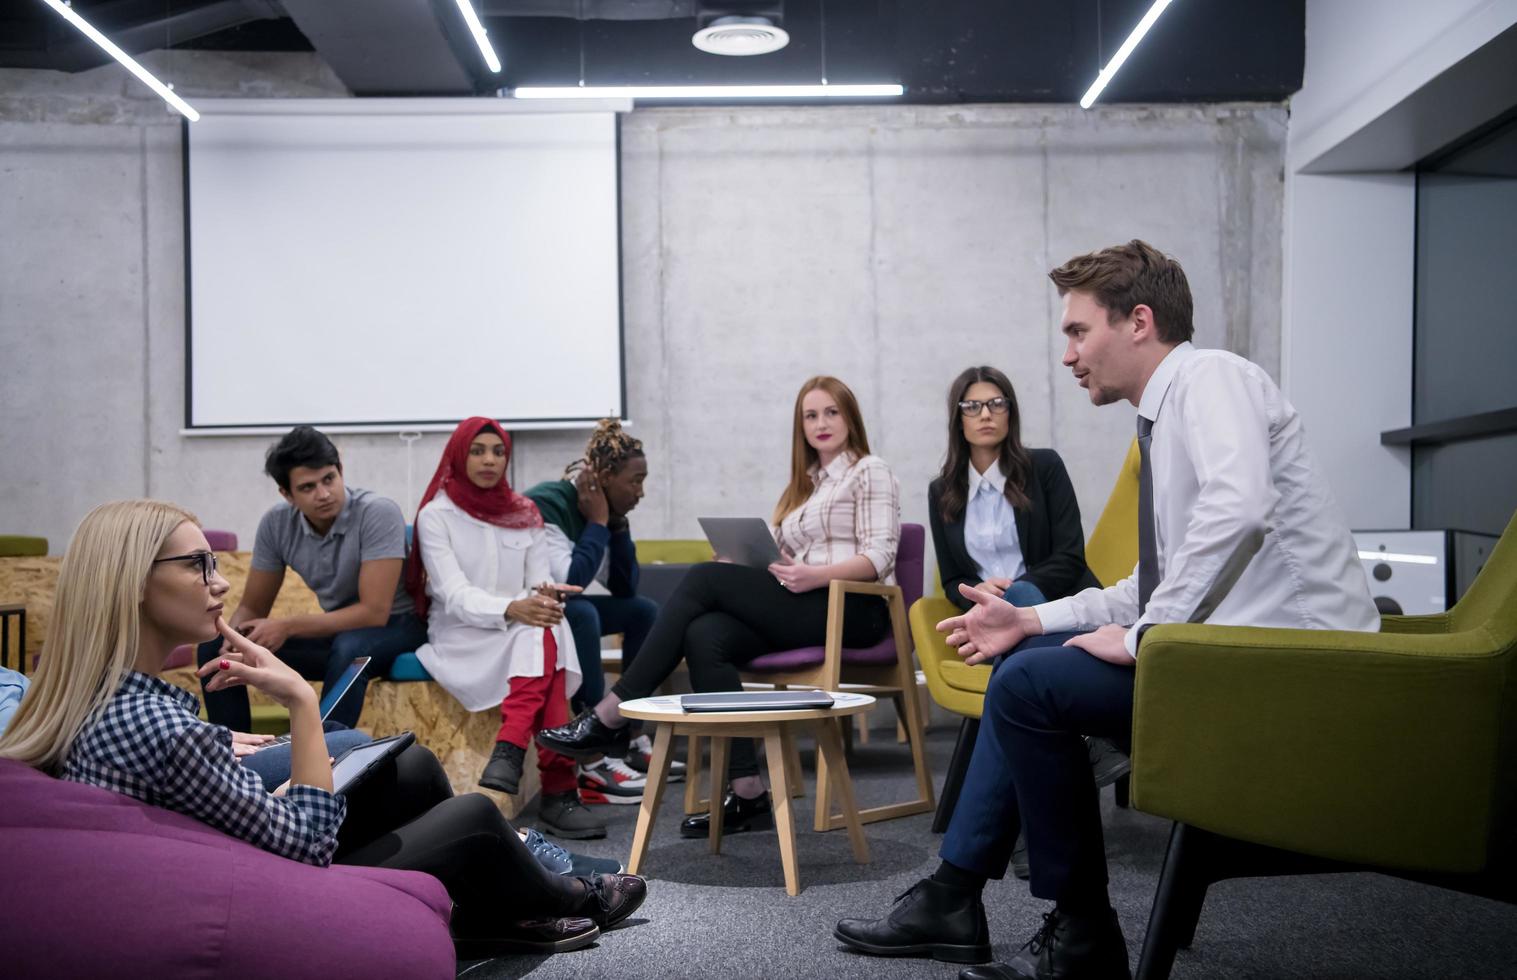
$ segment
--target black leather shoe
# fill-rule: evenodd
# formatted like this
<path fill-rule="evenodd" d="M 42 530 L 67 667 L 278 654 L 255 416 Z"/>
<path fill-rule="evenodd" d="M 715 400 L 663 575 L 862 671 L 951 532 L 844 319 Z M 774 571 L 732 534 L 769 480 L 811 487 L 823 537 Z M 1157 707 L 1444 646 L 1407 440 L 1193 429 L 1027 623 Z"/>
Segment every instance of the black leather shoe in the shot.
<path fill-rule="evenodd" d="M 565 725 L 540 731 L 534 736 L 538 745 L 581 762 L 604 753 L 619 758 L 626 753 L 630 742 L 630 726 L 624 725 L 619 728 L 612 728 L 602 723 L 592 709 L 583 712 Z"/>
<path fill-rule="evenodd" d="M 767 792 L 751 800 L 740 797 L 729 791 L 724 799 L 722 809 L 722 831 L 724 835 L 744 832 L 755 829 L 766 829 L 773 826 L 771 795 Z M 682 838 L 710 838 L 710 813 L 687 817 L 681 822 L 680 831 Z"/>
<path fill-rule="evenodd" d="M 889 915 L 881 920 L 843 919 L 834 928 L 834 937 L 853 949 L 873 955 L 888 956 L 920 956 L 955 963 L 981 963 L 993 958 L 985 911 L 979 894 L 952 888 L 926 877 L 898 898 Z"/>
<path fill-rule="evenodd" d="M 632 914 L 645 900 L 647 892 L 646 880 L 636 875 L 616 874 L 595 874 L 584 879 L 588 892 L 582 907 L 576 911 L 594 921 L 603 930 L 609 930 Z"/>
<path fill-rule="evenodd" d="M 1108 908 L 1104 913 L 1087 916 L 1075 916 L 1057 909 L 1044 915 L 1044 925 L 1021 949 L 1009 964 L 992 964 L 996 972 L 961 971 L 960 980 L 1112 980 L 1131 980 L 1126 945 L 1115 911 Z"/>
<path fill-rule="evenodd" d="M 1131 762 L 1129 756 L 1117 749 L 1114 744 L 1105 738 L 1090 736 L 1086 740 L 1093 778 L 1098 789 L 1112 784 L 1131 772 Z"/>
<path fill-rule="evenodd" d="M 594 943 L 601 931 L 598 925 L 589 918 L 575 917 L 545 918 L 463 929 L 455 916 L 454 928 L 456 952 L 461 958 L 482 959 L 512 952 L 556 953 L 581 949 Z"/>
<path fill-rule="evenodd" d="M 489 761 L 480 776 L 479 783 L 483 787 L 514 795 L 518 792 L 524 764 L 525 750 L 511 743 L 502 741 L 496 743 Z"/>

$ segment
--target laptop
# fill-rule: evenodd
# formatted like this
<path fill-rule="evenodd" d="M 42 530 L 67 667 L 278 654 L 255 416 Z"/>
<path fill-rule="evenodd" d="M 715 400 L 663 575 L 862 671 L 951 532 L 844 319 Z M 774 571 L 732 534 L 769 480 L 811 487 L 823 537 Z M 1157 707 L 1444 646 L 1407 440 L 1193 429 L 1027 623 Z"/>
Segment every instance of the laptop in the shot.
<path fill-rule="evenodd" d="M 764 568 L 782 558 L 767 523 L 762 518 L 745 518 L 699 518 L 699 523 L 717 555 L 724 559 L 751 567 Z"/>
<path fill-rule="evenodd" d="M 321 712 L 321 720 L 325 722 L 336 706 L 369 664 L 371 657 L 357 657 L 353 661 L 323 695 L 320 706 Z M 291 734 L 286 734 L 277 737 L 273 742 L 260 747 L 257 752 L 277 745 L 291 742 Z"/>
<path fill-rule="evenodd" d="M 689 694 L 681 695 L 679 699 L 682 710 L 689 712 L 721 712 L 775 710 L 804 710 L 833 707 L 834 699 L 828 692 L 817 690 L 785 690 L 781 691 L 747 691 Z"/>

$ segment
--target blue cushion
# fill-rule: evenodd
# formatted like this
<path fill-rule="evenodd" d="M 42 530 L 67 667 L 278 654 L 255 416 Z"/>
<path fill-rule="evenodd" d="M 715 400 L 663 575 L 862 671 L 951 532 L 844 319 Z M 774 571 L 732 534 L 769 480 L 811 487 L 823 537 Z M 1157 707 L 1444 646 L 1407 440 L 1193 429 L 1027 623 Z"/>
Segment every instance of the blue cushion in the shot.
<path fill-rule="evenodd" d="M 389 672 L 389 680 L 397 682 L 420 681 L 429 681 L 433 679 L 413 652 L 399 654 Z"/>

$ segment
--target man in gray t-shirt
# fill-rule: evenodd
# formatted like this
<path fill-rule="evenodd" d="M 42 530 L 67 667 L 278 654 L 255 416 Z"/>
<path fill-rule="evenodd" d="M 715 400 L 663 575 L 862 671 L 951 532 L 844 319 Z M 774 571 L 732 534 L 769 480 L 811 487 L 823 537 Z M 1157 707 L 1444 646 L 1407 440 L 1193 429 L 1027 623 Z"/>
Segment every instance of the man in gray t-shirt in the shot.
<path fill-rule="evenodd" d="M 395 502 L 366 490 L 345 486 L 336 447 L 324 435 L 307 425 L 292 430 L 268 451 L 265 470 L 275 481 L 284 500 L 265 513 L 258 526 L 247 584 L 230 624 L 314 681 L 320 678 L 328 688 L 357 657 L 370 656 L 369 666 L 326 717 L 351 727 L 358 723 L 368 678 L 386 676 L 396 657 L 425 643 L 426 630 L 401 582 L 406 552 L 405 519 Z M 239 732 L 252 728 L 246 689 L 236 687 L 203 694 L 209 719 Z M 269 615 L 288 567 L 294 570 L 317 596 L 322 613 L 275 618 Z M 197 661 L 203 665 L 222 653 L 221 639 L 200 645 Z"/>

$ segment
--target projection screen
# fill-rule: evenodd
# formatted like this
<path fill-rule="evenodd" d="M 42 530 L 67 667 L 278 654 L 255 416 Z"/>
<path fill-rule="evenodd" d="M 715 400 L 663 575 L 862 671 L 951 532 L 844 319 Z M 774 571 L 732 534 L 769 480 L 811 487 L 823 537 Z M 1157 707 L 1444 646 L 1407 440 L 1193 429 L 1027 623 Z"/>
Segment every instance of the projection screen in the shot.
<path fill-rule="evenodd" d="M 531 111 L 503 100 L 342 99 L 334 100 L 200 100 L 202 119 L 185 127 L 187 291 L 186 432 L 196 434 L 285 428 L 298 422 L 349 430 L 443 429 L 470 415 L 485 415 L 519 427 L 565 426 L 625 414 L 619 239 L 618 125 L 615 111 Z"/>

